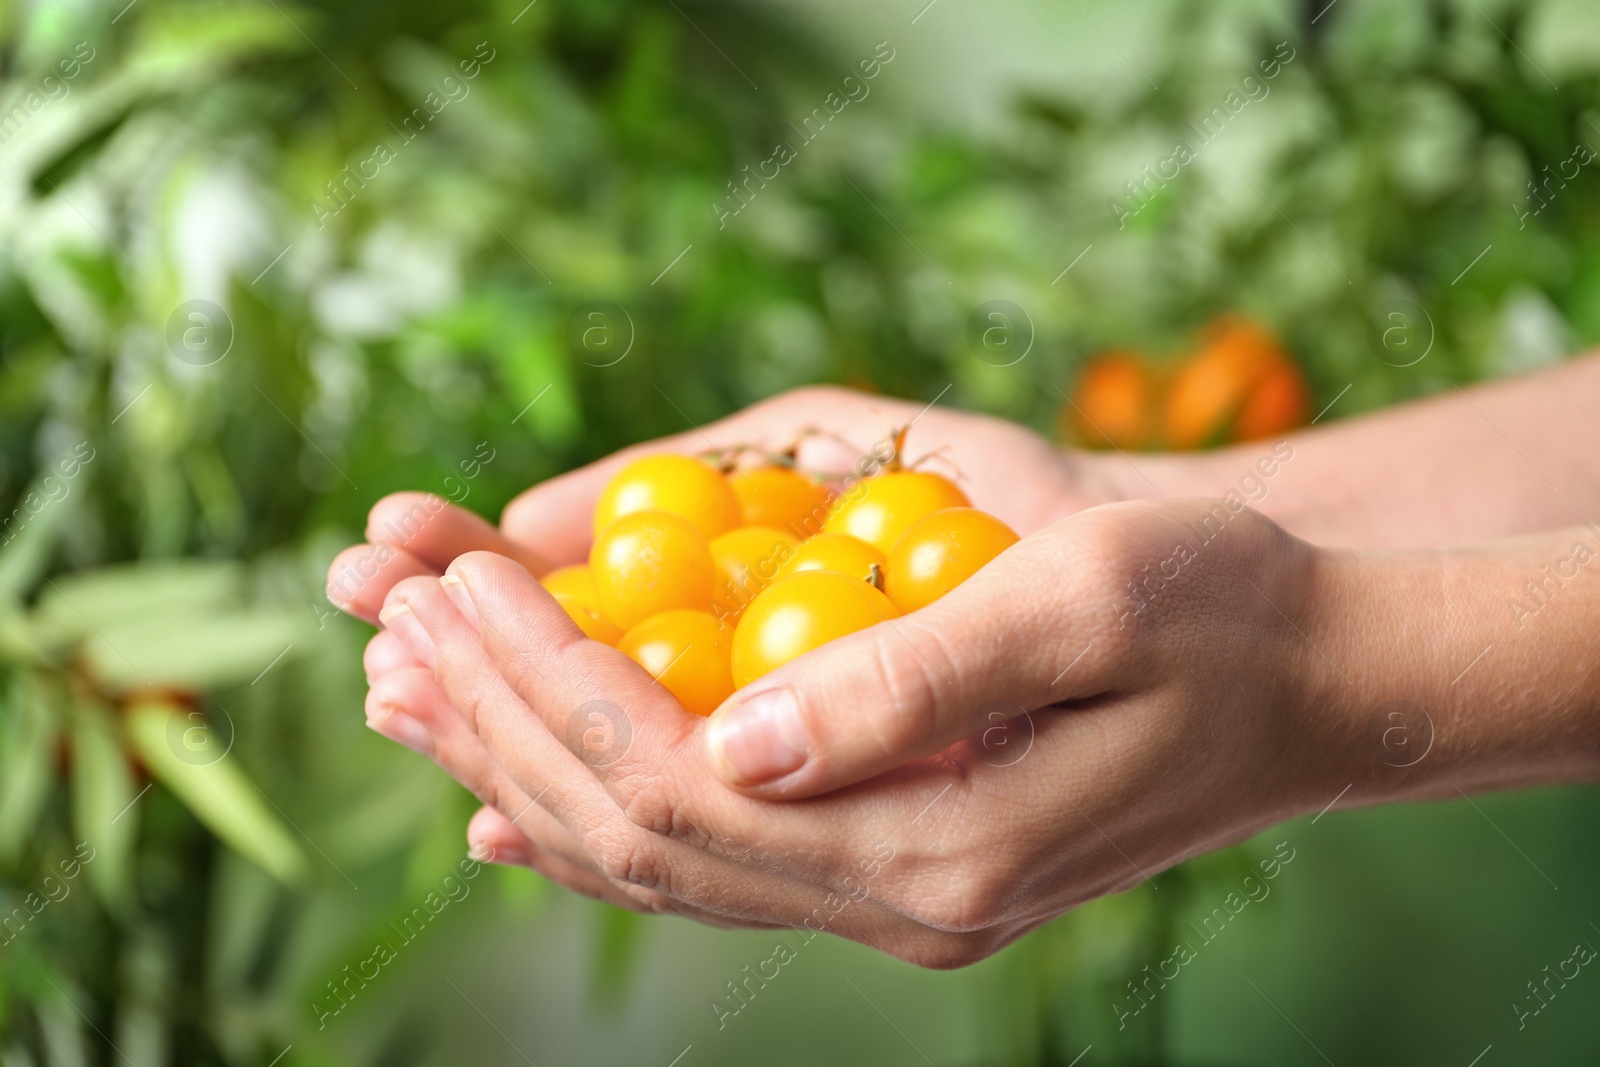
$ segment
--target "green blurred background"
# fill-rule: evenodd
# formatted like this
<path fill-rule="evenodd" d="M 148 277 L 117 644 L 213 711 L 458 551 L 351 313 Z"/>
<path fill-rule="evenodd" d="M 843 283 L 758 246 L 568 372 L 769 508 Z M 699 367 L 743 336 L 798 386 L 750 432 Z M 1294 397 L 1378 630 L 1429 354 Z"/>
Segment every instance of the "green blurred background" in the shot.
<path fill-rule="evenodd" d="M 1600 1057 L 1600 977 L 1584 972 L 1519 1029 L 1530 983 L 1600 935 L 1600 797 L 1574 789 L 1305 819 L 1065 917 L 990 961 L 960 973 L 922 973 L 855 946 L 821 938 L 722 1030 L 708 1005 L 771 940 L 622 915 L 512 870 L 486 869 L 334 1017 L 312 1005 L 460 863 L 472 799 L 433 767 L 363 728 L 362 625 L 332 614 L 321 594 L 323 568 L 385 491 L 432 489 L 492 517 L 517 490 L 624 444 L 699 423 L 796 383 L 832 381 L 998 413 L 1049 431 L 1084 359 L 1106 345 L 1173 354 L 1215 313 L 1242 312 L 1279 332 L 1333 419 L 1562 359 L 1600 338 L 1600 240 L 1593 175 L 1582 167 L 1535 217 L 1527 188 L 1600 139 L 1600 10 L 1585 0 L 1232 0 L 817 3 L 591 2 L 49 2 L 0 5 L 0 783 L 0 1061 L 8 1067 L 91 1064 L 1062 1064 L 1590 1064 Z M 1139 1014 L 1117 1027 L 1127 988 L 1283 840 L 1296 860 Z M 1283 42 L 1295 58 L 1124 227 L 1110 205 Z M 891 56 L 736 216 L 715 208 L 868 58 Z M 970 342 L 969 318 L 994 299 L 1020 307 L 1031 349 L 1016 363 Z"/>

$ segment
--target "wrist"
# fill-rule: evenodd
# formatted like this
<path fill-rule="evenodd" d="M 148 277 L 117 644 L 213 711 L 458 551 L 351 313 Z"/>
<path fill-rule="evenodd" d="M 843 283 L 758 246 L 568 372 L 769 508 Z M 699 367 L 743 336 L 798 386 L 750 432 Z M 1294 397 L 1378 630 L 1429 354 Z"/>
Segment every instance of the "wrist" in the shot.
<path fill-rule="evenodd" d="M 1326 484 L 1308 493 L 1308 478 L 1315 478 L 1303 450 L 1304 442 L 1278 436 L 1196 453 L 1147 453 L 1124 457 L 1110 452 L 1107 472 L 1123 498 L 1233 497 L 1295 534 L 1321 544 L 1358 544 L 1364 541 L 1358 501 L 1343 500 L 1335 508 L 1328 504 Z"/>
<path fill-rule="evenodd" d="M 1142 499 L 1166 499 L 1215 497 L 1223 495 L 1229 486 L 1217 453 L 1134 452 L 1098 451 L 1076 451 L 1071 454 L 1084 490 L 1102 502 L 1119 502 Z"/>
<path fill-rule="evenodd" d="M 1424 799 L 1450 799 L 1488 790 L 1600 778 L 1600 671 L 1588 637 L 1600 623 L 1600 601 L 1575 583 L 1564 600 L 1551 595 L 1533 619 L 1513 606 L 1525 579 L 1541 577 L 1544 564 L 1571 557 L 1576 535 L 1559 535 L 1490 550 L 1400 553 L 1320 551 L 1307 634 L 1326 654 L 1310 658 L 1307 714 L 1325 731 L 1331 756 L 1324 765 L 1332 795 L 1349 784 L 1340 806 Z M 1582 536 L 1600 554 L 1600 536 Z M 1573 580 L 1600 580 L 1594 573 Z M 1600 573 L 1600 557 L 1590 565 Z"/>

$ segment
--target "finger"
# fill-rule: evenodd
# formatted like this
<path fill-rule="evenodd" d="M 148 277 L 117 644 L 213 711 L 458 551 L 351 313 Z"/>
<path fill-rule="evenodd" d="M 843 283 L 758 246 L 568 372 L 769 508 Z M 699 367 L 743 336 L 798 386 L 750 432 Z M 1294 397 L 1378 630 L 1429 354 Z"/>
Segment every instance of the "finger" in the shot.
<path fill-rule="evenodd" d="M 765 875 L 826 892 L 859 875 L 861 862 L 873 856 L 889 826 L 906 824 L 948 781 L 928 789 L 865 797 L 840 793 L 801 805 L 774 805 L 727 790 L 710 773 L 699 731 L 704 720 L 686 713 L 647 673 L 615 650 L 583 638 L 558 606 L 519 567 L 499 557 L 474 553 L 457 560 L 438 584 L 461 579 L 452 587 L 466 610 L 443 618 L 424 605 L 415 610 L 439 645 L 435 654 L 441 673 L 462 660 L 473 666 L 488 652 L 493 694 L 470 695 L 464 678 L 452 698 L 477 716 L 478 731 L 504 762 L 526 758 L 527 750 L 495 738 L 497 716 L 536 717 L 565 762 L 574 762 L 592 776 L 630 822 L 651 832 L 692 846 L 693 871 L 704 857 L 719 858 L 765 885 Z M 479 621 L 479 632 L 466 631 L 467 641 L 447 652 L 466 613 Z M 425 580 L 397 588 L 395 596 L 427 592 Z M 514 779 L 534 772 L 506 764 Z"/>
<path fill-rule="evenodd" d="M 526 867 L 535 871 L 550 881 L 582 895 L 639 913 L 650 913 L 652 909 L 618 890 L 606 879 L 541 849 L 513 826 L 495 809 L 486 807 L 479 810 L 469 824 L 468 835 L 474 857 L 486 862 Z"/>
<path fill-rule="evenodd" d="M 387 737 L 434 760 L 495 813 L 498 822 L 484 821 L 499 832 L 498 845 L 518 863 L 531 867 L 574 890 L 643 912 L 683 912 L 676 902 L 649 889 L 608 879 L 594 864 L 577 838 L 509 779 L 479 738 L 467 729 L 428 669 L 412 668 L 389 672 L 375 683 L 368 699 L 368 724 Z"/>
<path fill-rule="evenodd" d="M 473 552 L 458 559 L 430 591 L 425 581 L 404 588 L 437 600 L 441 588 L 453 609 L 427 620 L 429 633 L 461 642 L 459 655 L 487 658 L 494 675 L 577 766 L 614 791 L 613 795 L 624 808 L 630 798 L 618 783 L 640 776 L 677 773 L 680 755 L 698 760 L 700 746 L 690 740 L 699 717 L 691 715 L 641 667 L 618 650 L 585 638 L 565 612 L 524 570 L 503 557 Z M 478 723 L 480 735 L 488 724 Z"/>
<path fill-rule="evenodd" d="M 467 835 L 471 855 L 481 861 L 518 866 L 532 866 L 532 852 L 535 846 L 528 836 L 495 807 L 485 806 L 477 811 L 469 821 Z"/>
<path fill-rule="evenodd" d="M 368 642 L 363 655 L 363 664 L 369 686 L 379 677 L 392 671 L 412 667 L 424 666 L 397 637 L 387 631 L 381 630 Z"/>
<path fill-rule="evenodd" d="M 367 540 L 376 544 L 389 544 L 401 549 L 430 566 L 435 573 L 441 572 L 454 559 L 465 552 L 481 550 L 499 553 L 515 560 L 539 577 L 552 568 L 549 559 L 537 549 L 537 540 L 516 541 L 511 539 L 486 520 L 435 495 L 415 492 L 400 492 L 384 497 L 370 510 L 366 532 Z"/>
<path fill-rule="evenodd" d="M 506 774 L 482 741 L 467 726 L 437 682 L 431 670 L 419 667 L 393 671 L 379 678 L 370 690 L 367 703 L 369 727 L 433 760 L 485 804 L 495 808 L 524 833 L 536 836 L 543 846 L 569 862 L 581 865 L 587 862 L 583 849 Z"/>
<path fill-rule="evenodd" d="M 664 453 L 719 455 L 725 462 L 731 462 L 740 446 L 758 445 L 775 450 L 791 447 L 804 430 L 820 431 L 799 441 L 799 464 L 806 469 L 844 472 L 859 462 L 872 443 L 863 441 L 855 448 L 840 438 L 859 437 L 865 424 L 869 435 L 883 436 L 890 427 L 929 410 L 924 405 L 832 387 L 814 387 L 787 393 L 696 429 L 627 448 L 577 470 L 532 487 L 511 501 L 502 513 L 501 527 L 510 539 L 539 547 L 557 565 L 584 561 L 592 538 L 591 518 L 597 498 L 607 482 L 626 464 L 643 456 Z M 929 421 L 938 421 L 937 409 L 928 415 Z"/>
<path fill-rule="evenodd" d="M 376 626 L 384 599 L 395 584 L 406 578 L 422 575 L 438 574 L 436 570 L 402 550 L 387 544 L 360 544 L 341 551 L 330 564 L 326 584 L 326 595 L 333 606 Z"/>
<path fill-rule="evenodd" d="M 584 871 L 597 881 L 605 884 L 619 895 L 645 907 L 656 904 L 651 910 L 662 910 L 654 896 L 635 887 L 613 884 L 596 869 L 574 837 L 546 812 L 539 808 L 514 788 L 498 791 L 497 798 L 515 809 L 509 812 L 495 806 L 487 806 L 481 811 L 492 813 L 504 839 L 511 843 L 518 843 L 525 854 L 539 853 L 557 860 L 568 867 Z M 469 826 L 469 841 L 476 841 L 471 832 Z"/>
<path fill-rule="evenodd" d="M 479 799 L 500 813 L 506 822 L 545 851 L 571 864 L 598 872 L 577 838 L 541 807 L 511 779 L 483 743 L 464 723 L 429 670 L 416 670 L 385 681 L 385 698 L 391 686 L 411 717 L 417 720 L 428 734 L 427 755 Z M 647 891 L 630 886 L 620 888 L 646 904 L 654 899 Z"/>
<path fill-rule="evenodd" d="M 616 887 L 601 875 L 541 848 L 496 809 L 488 806 L 479 809 L 469 823 L 467 834 L 473 856 L 483 862 L 520 866 L 534 870 L 549 880 L 577 893 L 635 912 L 650 913 L 654 910 Z"/>
<path fill-rule="evenodd" d="M 438 581 L 414 580 L 395 588 L 386 615 L 402 603 L 427 631 L 441 687 L 513 779 L 579 837 L 603 874 L 614 880 L 644 886 L 704 910 L 728 916 L 797 926 L 831 894 L 825 886 L 781 876 L 707 850 L 707 838 L 679 798 L 687 789 L 671 759 L 637 758 L 634 752 L 659 751 L 659 739 L 701 720 L 684 711 L 639 668 L 614 650 L 585 638 L 520 568 L 499 559 L 504 574 L 517 574 L 530 588 L 523 600 L 532 611 L 558 616 L 544 619 L 547 630 L 517 658 L 526 677 L 540 679 L 530 697 L 541 710 L 538 715 L 511 689 L 487 655 L 478 634 L 447 599 Z M 585 746 L 583 708 L 611 708 L 632 738 L 619 757 L 613 748 Z M 861 939 L 905 919 L 870 901 L 853 910 L 838 932 Z M 579 761 L 578 751 L 603 764 L 613 757 L 630 770 L 622 777 Z M 595 775 L 605 771 L 605 782 L 629 799 L 619 803 Z M 714 791 L 721 799 L 756 804 L 718 787 Z M 498 558 L 477 552 L 463 558 L 484 563 Z M 684 745 L 689 756 L 698 759 L 699 744 Z M 656 714 L 647 722 L 644 709 L 652 704 Z M 598 693 L 625 702 L 626 711 Z M 683 720 L 669 730 L 660 720 Z"/>
<path fill-rule="evenodd" d="M 681 902 L 721 916 L 839 934 L 925 966 L 948 966 L 989 955 L 1015 933 L 989 923 L 984 908 L 972 908 L 950 873 L 958 868 L 943 843 L 981 827 L 992 835 L 993 821 L 951 816 L 950 806 L 963 804 L 975 760 L 923 762 L 894 772 L 869 785 L 780 806 L 739 795 L 712 780 L 692 732 L 680 755 L 665 755 L 656 738 L 675 736 L 677 721 L 704 722 L 672 706 L 654 709 L 636 698 L 624 706 L 604 704 L 619 716 L 621 748 L 598 745 L 590 754 L 618 810 L 626 814 L 621 828 L 586 823 L 562 811 L 556 789 L 537 795 L 578 836 L 600 870 L 615 881 L 649 885 Z M 487 743 L 514 779 L 549 774 L 549 765 L 521 769 L 531 746 L 503 743 L 497 724 L 507 714 L 515 725 L 531 711 L 490 660 L 479 693 L 450 680 L 454 664 L 482 664 L 483 647 L 460 613 L 449 614 L 422 602 L 428 582 L 418 581 L 396 589 L 395 597 L 419 596 L 413 608 L 436 644 L 435 661 L 453 702 L 471 711 Z M 619 679 L 589 675 L 545 634 L 533 633 L 513 660 L 532 703 L 560 711 L 594 692 L 620 692 Z M 529 585 L 520 602 L 538 604 L 540 593 L 517 567 L 500 559 L 502 577 Z M 492 622 L 499 606 L 483 604 L 483 633 L 496 645 L 504 644 Z M 453 564 L 452 575 L 494 562 L 492 557 L 475 553 Z M 564 759 L 586 749 L 581 730 L 562 731 L 574 744 Z M 571 625 L 556 617 L 553 627 Z M 570 643 L 594 644 L 576 636 Z"/>
<path fill-rule="evenodd" d="M 930 606 L 829 643 L 790 662 L 736 694 L 708 720 L 704 734 L 709 761 L 721 780 L 763 798 L 798 798 L 827 792 L 945 750 L 951 745 L 1044 705 L 1096 695 L 1108 684 L 1113 642 L 1097 639 L 1112 621 L 1107 611 L 1074 610 L 1076 581 L 1061 576 L 1060 536 L 1048 533 L 1019 543 L 966 582 Z M 1081 649 L 1083 659 L 1062 670 Z"/>
<path fill-rule="evenodd" d="M 723 451 L 741 443 L 731 433 L 739 428 L 740 419 L 726 419 L 699 430 L 687 432 L 629 447 L 579 469 L 548 480 L 523 492 L 511 501 L 502 512 L 501 527 L 509 538 L 523 543 L 539 545 L 557 565 L 585 561 L 593 538 L 592 519 L 595 503 L 606 483 L 625 465 L 643 456 L 666 453 L 694 454 L 719 452 L 731 458 L 731 453 Z"/>
<path fill-rule="evenodd" d="M 591 867 L 571 861 L 549 852 L 516 827 L 497 809 L 485 806 L 476 813 L 469 824 L 468 837 L 474 857 L 482 857 L 481 861 L 528 867 L 567 889 L 633 911 L 646 914 L 671 913 L 714 927 L 728 929 L 784 929 L 772 924 L 735 920 L 673 903 L 650 906 L 607 879 Z"/>

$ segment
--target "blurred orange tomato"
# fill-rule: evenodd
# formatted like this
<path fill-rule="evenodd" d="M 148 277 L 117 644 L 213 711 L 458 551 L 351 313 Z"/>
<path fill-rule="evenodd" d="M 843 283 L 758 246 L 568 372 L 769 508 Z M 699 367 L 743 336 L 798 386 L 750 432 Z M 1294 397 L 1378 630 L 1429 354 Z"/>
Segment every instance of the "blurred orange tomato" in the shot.
<path fill-rule="evenodd" d="M 1299 368 L 1291 363 L 1284 363 L 1270 370 L 1249 394 L 1234 423 L 1232 440 L 1243 441 L 1271 437 L 1305 424 L 1310 414 L 1311 398 L 1309 388 Z"/>
<path fill-rule="evenodd" d="M 1062 427 L 1067 436 L 1088 447 L 1138 449 L 1148 441 L 1159 399 L 1157 377 L 1137 354 L 1121 350 L 1112 350 L 1097 356 L 1082 370 L 1071 402 L 1062 409 Z"/>
<path fill-rule="evenodd" d="M 1164 444 L 1171 449 L 1191 449 L 1279 433 L 1303 422 L 1309 406 L 1309 390 L 1301 373 L 1274 336 L 1261 326 L 1239 316 L 1222 316 L 1205 329 L 1201 349 L 1175 372 L 1167 393 L 1164 417 Z"/>

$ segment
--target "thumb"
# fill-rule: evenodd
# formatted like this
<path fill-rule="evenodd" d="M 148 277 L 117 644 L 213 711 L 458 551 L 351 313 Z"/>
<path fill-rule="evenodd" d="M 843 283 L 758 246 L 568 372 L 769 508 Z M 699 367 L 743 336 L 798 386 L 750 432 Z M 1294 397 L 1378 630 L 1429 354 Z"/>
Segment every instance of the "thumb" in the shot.
<path fill-rule="evenodd" d="M 1060 621 L 1068 614 L 1025 607 L 1015 582 L 989 568 L 927 608 L 829 643 L 790 662 L 731 698 L 707 723 L 705 739 L 709 760 L 720 779 L 752 795 L 794 799 L 830 791 L 942 751 L 964 738 L 981 737 L 990 750 L 1011 743 L 1024 750 L 1027 729 L 1012 738 L 1000 726 L 1032 709 L 1102 691 L 1105 659 L 1092 647 L 1087 625 Z M 1009 751 L 993 751 L 992 759 L 1013 759 Z M 1081 661 L 1062 671 L 1082 651 Z"/>

